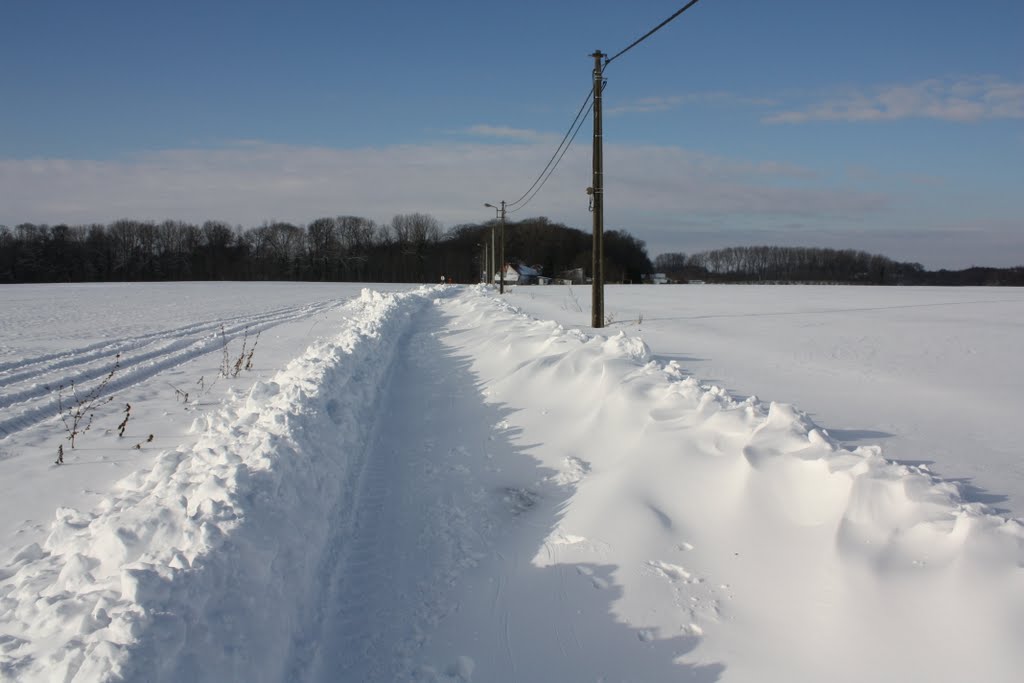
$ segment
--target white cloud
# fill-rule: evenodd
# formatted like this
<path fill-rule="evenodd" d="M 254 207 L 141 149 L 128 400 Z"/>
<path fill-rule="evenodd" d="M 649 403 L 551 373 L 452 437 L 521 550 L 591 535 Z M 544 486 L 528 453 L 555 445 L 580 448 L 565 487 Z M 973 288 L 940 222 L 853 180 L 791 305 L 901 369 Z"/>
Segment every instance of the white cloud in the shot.
<path fill-rule="evenodd" d="M 1024 119 L 1024 84 L 1009 82 L 990 75 L 952 80 L 932 79 L 909 85 L 893 85 L 876 88 L 870 91 L 853 91 L 815 103 L 804 109 L 779 112 L 763 118 L 764 123 L 781 124 L 795 124 L 813 121 L 889 121 L 914 118 L 939 120 L 953 122 L 974 122 L 987 119 Z"/>
<path fill-rule="evenodd" d="M 721 91 L 691 93 L 683 95 L 655 96 L 641 98 L 627 103 L 606 108 L 605 113 L 611 115 L 616 115 L 628 113 L 642 113 L 659 112 L 673 110 L 685 105 L 705 105 L 759 107 L 775 105 L 775 101 L 769 99 L 743 96 L 733 93 Z"/>
<path fill-rule="evenodd" d="M 465 132 L 476 137 L 484 137 L 505 139 L 528 142 L 535 142 L 549 139 L 551 135 L 528 129 L 519 129 L 506 126 L 496 126 L 484 124 L 480 124 L 469 127 Z"/>
<path fill-rule="evenodd" d="M 658 96 L 642 98 L 622 105 L 608 107 L 604 112 L 609 115 L 614 115 L 626 113 L 643 113 L 667 111 L 679 107 L 686 99 L 681 96 Z"/>
<path fill-rule="evenodd" d="M 221 148 L 168 150 L 120 160 L 0 159 L 0 225 L 27 221 L 53 223 L 105 222 L 121 217 L 193 220 L 218 219 L 249 225 L 272 219 L 305 222 L 322 215 L 359 214 L 384 222 L 397 213 L 419 211 L 431 213 L 447 224 L 488 219 L 482 203 L 517 199 L 551 156 L 551 141 L 508 144 L 467 143 L 393 146 L 353 149 L 290 146 L 247 141 Z M 606 188 L 612 210 L 622 224 L 636 225 L 639 215 L 691 213 L 842 214 L 876 210 L 885 200 L 877 196 L 816 188 L 815 175 L 807 169 L 774 162 L 740 161 L 692 153 L 676 147 L 606 145 Z M 524 215 L 544 215 L 576 225 L 588 223 L 586 187 L 591 183 L 589 145 L 575 145 Z"/>

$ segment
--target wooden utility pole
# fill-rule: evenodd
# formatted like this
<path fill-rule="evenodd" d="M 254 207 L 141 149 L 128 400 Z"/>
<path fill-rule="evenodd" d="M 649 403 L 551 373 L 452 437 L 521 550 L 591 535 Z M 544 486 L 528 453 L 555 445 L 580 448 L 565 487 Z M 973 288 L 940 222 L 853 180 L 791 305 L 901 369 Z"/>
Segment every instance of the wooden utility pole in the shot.
<path fill-rule="evenodd" d="M 593 155 L 592 204 L 593 224 L 592 271 L 592 327 L 601 329 L 604 325 L 604 303 L 603 244 L 603 153 L 602 100 L 603 78 L 602 58 L 607 55 L 597 51 L 591 55 L 594 59 L 593 82 Z"/>
<path fill-rule="evenodd" d="M 504 282 L 506 269 L 505 260 L 505 241 L 506 203 L 503 199 L 501 202 L 501 223 L 500 246 L 500 259 L 499 266 L 501 270 L 499 294 L 504 294 Z"/>
<path fill-rule="evenodd" d="M 484 204 L 485 207 L 494 208 L 497 216 L 500 210 L 501 227 L 500 236 L 499 271 L 500 275 L 499 282 L 499 293 L 504 294 L 505 264 L 505 229 L 506 207 L 506 202 L 502 199 L 500 208 L 489 203 Z M 492 231 L 492 262 L 494 257 L 493 240 L 493 228 Z"/>

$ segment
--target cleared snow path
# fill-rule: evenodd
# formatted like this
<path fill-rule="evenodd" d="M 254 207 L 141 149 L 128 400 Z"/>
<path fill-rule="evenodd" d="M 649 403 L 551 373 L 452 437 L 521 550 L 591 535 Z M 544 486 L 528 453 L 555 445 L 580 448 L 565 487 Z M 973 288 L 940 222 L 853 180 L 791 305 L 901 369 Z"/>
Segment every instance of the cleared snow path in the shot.
<path fill-rule="evenodd" d="M 371 445 L 352 506 L 352 533 L 342 533 L 331 580 L 322 631 L 311 646 L 313 663 L 307 667 L 303 656 L 291 679 L 317 681 L 407 681 L 672 680 L 689 672 L 690 680 L 712 680 L 721 666 L 689 666 L 673 662 L 698 643 L 692 633 L 656 640 L 651 629 L 632 627 L 615 618 L 611 605 L 623 594 L 613 581 L 614 565 L 597 561 L 557 564 L 564 554 L 558 544 L 586 541 L 557 536 L 558 520 L 578 480 L 586 474 L 588 465 L 580 458 L 569 458 L 561 468 L 544 467 L 525 451 L 545 445 L 516 443 L 523 434 L 506 420 L 514 411 L 510 406 L 486 401 L 487 385 L 473 369 L 473 358 L 458 340 L 466 321 L 455 318 L 446 299 L 437 299 L 438 306 L 418 312 L 409 334 L 398 344 L 396 360 L 378 408 L 379 431 Z M 550 566 L 535 566 L 534 557 L 542 547 Z"/>
<path fill-rule="evenodd" d="M 532 319 L 484 289 L 432 287 L 406 294 L 364 293 L 348 306 L 342 334 L 314 345 L 275 376 L 208 418 L 198 442 L 161 455 L 152 469 L 127 478 L 92 512 L 62 509 L 45 543 L 26 546 L 0 572 L 0 679 L 34 681 L 488 681 L 1012 681 L 1024 667 L 1024 530 L 920 468 L 891 464 L 875 448 L 843 449 L 791 405 L 734 399 L 683 374 L 678 364 L 655 362 L 643 340 L 620 333 L 606 338 Z"/>
<path fill-rule="evenodd" d="M 416 651 L 427 632 L 459 606 L 451 602 L 450 594 L 461 573 L 479 562 L 502 524 L 500 509 L 505 492 L 501 488 L 481 489 L 481 479 L 493 477 L 493 457 L 509 447 L 495 437 L 494 426 L 500 419 L 499 411 L 482 404 L 476 379 L 468 372 L 468 359 L 453 354 L 437 339 L 444 322 L 437 307 L 418 312 L 409 331 L 398 345 L 396 359 L 378 407 L 378 432 L 369 450 L 357 493 L 353 500 L 355 527 L 330 580 L 328 612 L 308 678 L 315 681 L 379 681 L 406 680 L 416 668 Z"/>

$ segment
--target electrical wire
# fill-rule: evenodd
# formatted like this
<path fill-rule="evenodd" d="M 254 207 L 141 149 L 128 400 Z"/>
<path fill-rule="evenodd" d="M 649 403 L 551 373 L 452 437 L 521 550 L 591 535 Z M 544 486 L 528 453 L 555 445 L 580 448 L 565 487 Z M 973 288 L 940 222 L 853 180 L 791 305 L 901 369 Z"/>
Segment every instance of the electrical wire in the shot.
<path fill-rule="evenodd" d="M 669 17 L 625 48 L 610 58 L 605 60 L 604 65 L 605 67 L 618 57 L 624 54 L 637 45 L 645 40 L 698 2 L 700 0 L 691 0 L 688 3 Z"/>
<path fill-rule="evenodd" d="M 593 107 L 592 97 L 595 91 L 592 86 L 568 130 L 544 168 L 525 193 L 513 202 L 506 204 L 507 213 L 513 213 L 525 207 L 541 190 L 553 173 L 568 150 Z M 696 4 L 700 0 L 691 0 L 666 19 L 603 63 L 604 69 L 614 60 L 621 56 L 642 42 Z"/>
<path fill-rule="evenodd" d="M 561 160 L 565 155 L 590 112 L 593 106 L 592 100 L 582 118 L 577 117 L 579 120 L 578 125 L 574 120 L 575 130 L 572 130 L 572 135 L 568 140 L 568 144 L 565 145 L 557 159 L 546 176 L 533 193 L 519 206 L 513 209 L 509 209 L 507 213 L 513 213 L 525 207 L 540 191 L 554 172 Z M 592 95 L 593 90 L 590 91 Z"/>
<path fill-rule="evenodd" d="M 557 166 L 554 158 L 558 157 L 560 151 L 564 154 L 563 146 L 564 146 L 571 133 L 573 138 L 575 137 L 574 126 L 578 132 L 579 127 L 577 122 L 581 122 L 581 114 L 584 121 L 586 116 L 583 112 L 591 100 L 593 93 L 593 88 L 591 88 L 577 113 L 577 114 L 549 161 L 530 187 L 516 200 L 507 204 L 506 207 L 512 207 L 522 202 L 541 181 L 541 180 L 550 167 L 553 173 L 552 162 Z"/>

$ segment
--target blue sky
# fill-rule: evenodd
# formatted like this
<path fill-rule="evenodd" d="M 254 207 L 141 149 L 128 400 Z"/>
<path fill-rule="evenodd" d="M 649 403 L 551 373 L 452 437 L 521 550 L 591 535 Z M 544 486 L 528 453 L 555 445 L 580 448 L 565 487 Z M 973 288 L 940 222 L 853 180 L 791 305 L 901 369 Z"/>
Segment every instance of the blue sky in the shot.
<path fill-rule="evenodd" d="M 588 92 L 593 50 L 614 54 L 683 5 L 679 0 L 621 0 L 374 2 L 147 2 L 0 1 L 0 224 L 109 221 L 120 217 L 218 219 L 249 226 L 275 219 L 303 223 L 322 215 L 356 214 L 387 222 L 396 213 L 422 210 L 450 225 L 492 217 L 482 203 L 519 198 L 543 167 Z M 606 228 L 624 228 L 647 242 L 650 254 L 759 243 L 859 248 L 934 267 L 1024 264 L 1024 4 L 1010 0 L 882 2 L 705 0 L 607 67 L 605 92 Z M 588 230 L 589 121 L 549 184 L 515 218 L 539 214 Z"/>

